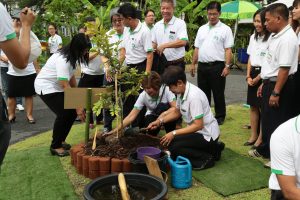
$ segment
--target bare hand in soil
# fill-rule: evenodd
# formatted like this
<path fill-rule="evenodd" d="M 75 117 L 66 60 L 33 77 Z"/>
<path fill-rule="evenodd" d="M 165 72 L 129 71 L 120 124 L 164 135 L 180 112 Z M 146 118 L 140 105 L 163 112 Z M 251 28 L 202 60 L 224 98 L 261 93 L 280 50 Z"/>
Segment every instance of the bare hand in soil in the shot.
<path fill-rule="evenodd" d="M 172 140 L 173 140 L 174 136 L 170 131 L 169 133 L 165 135 L 161 138 L 160 143 L 161 144 L 165 146 L 168 146 Z"/>
<path fill-rule="evenodd" d="M 161 123 L 157 120 L 155 121 L 154 121 L 148 125 L 147 129 L 150 130 L 154 130 L 158 128 L 159 128 L 160 124 L 158 123 Z"/>

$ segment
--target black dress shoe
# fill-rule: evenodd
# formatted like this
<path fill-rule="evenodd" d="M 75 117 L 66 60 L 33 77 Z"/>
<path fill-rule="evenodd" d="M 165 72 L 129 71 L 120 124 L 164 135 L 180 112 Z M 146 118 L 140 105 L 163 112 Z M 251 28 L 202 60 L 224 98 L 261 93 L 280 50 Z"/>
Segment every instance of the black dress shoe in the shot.
<path fill-rule="evenodd" d="M 71 149 L 71 145 L 67 143 L 62 143 L 62 148 L 65 150 L 70 150 Z"/>
<path fill-rule="evenodd" d="M 251 142 L 248 141 L 244 143 L 244 146 L 251 146 L 255 144 L 255 141 Z"/>
<path fill-rule="evenodd" d="M 68 150 L 64 150 L 63 152 L 59 152 L 56 150 L 52 148 L 50 148 L 50 151 L 52 155 L 55 155 L 60 157 L 69 156 L 70 155 Z"/>
<path fill-rule="evenodd" d="M 215 161 L 219 161 L 221 157 L 221 154 L 225 147 L 225 144 L 222 142 L 217 142 L 216 147 L 216 148 L 215 152 L 213 156 L 215 160 Z"/>
<path fill-rule="evenodd" d="M 224 118 L 217 118 L 218 125 L 223 125 L 224 123 Z"/>
<path fill-rule="evenodd" d="M 211 156 L 205 160 L 199 160 L 195 158 L 190 158 L 190 159 L 192 166 L 193 170 L 202 170 L 210 168 L 214 166 L 215 164 L 214 160 L 212 156 Z"/>

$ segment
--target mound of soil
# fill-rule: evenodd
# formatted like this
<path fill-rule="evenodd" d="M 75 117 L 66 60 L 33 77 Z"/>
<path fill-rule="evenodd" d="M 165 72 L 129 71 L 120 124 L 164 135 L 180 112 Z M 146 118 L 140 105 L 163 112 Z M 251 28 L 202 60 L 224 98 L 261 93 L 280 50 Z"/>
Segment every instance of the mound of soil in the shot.
<path fill-rule="evenodd" d="M 159 138 L 143 134 L 138 134 L 136 135 L 124 136 L 119 139 L 117 143 L 108 144 L 105 142 L 105 138 L 98 139 L 97 142 L 96 149 L 92 151 L 92 140 L 90 140 L 85 148 L 85 151 L 86 155 L 105 157 L 117 158 L 121 159 L 123 158 L 127 158 L 129 154 L 135 151 L 138 147 L 151 146 L 162 149 L 164 148 L 160 145 L 160 141 Z"/>

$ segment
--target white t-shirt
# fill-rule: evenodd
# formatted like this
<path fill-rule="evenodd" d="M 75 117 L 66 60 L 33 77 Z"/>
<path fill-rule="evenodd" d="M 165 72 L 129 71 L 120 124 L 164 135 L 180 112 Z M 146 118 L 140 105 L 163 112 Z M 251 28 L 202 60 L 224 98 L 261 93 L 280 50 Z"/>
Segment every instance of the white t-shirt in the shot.
<path fill-rule="evenodd" d="M 263 42 L 263 37 L 258 36 L 257 41 L 254 37 L 254 34 L 252 34 L 250 38 L 249 45 L 247 49 L 247 53 L 250 57 L 250 60 L 251 66 L 262 66 L 262 63 L 267 51 L 268 43 L 267 41 Z"/>
<path fill-rule="evenodd" d="M 168 86 L 166 86 L 163 96 L 162 95 L 164 85 L 160 86 L 159 95 L 157 98 L 154 98 L 150 96 L 144 91 L 140 94 L 134 106 L 135 109 L 142 110 L 142 109 L 145 105 L 147 109 L 147 111 L 145 115 L 153 114 L 153 111 L 159 103 L 159 101 L 161 97 L 162 96 L 161 102 L 162 103 L 170 103 L 176 100 L 175 94 L 170 91 Z"/>
<path fill-rule="evenodd" d="M 269 188 L 275 190 L 280 190 L 280 186 L 277 179 L 276 175 L 296 176 L 296 184 L 297 188 L 300 188 L 300 115 L 287 121 L 279 126 L 274 132 L 271 137 L 270 145 L 271 159 L 271 171 L 272 173 L 269 180 Z"/>
<path fill-rule="evenodd" d="M 50 51 L 50 53 L 56 53 L 58 49 L 59 46 L 62 45 L 62 39 L 59 35 L 55 34 L 55 35 L 50 37 L 48 40 L 48 44 Z"/>
<path fill-rule="evenodd" d="M 89 61 L 88 65 L 87 65 L 83 63 L 81 63 L 81 71 L 86 74 L 91 75 L 100 75 L 104 74 L 104 66 L 102 62 L 101 57 L 100 55 L 97 55 L 94 59 L 90 60 Z M 92 44 L 92 48 L 93 47 L 96 45 Z"/>
<path fill-rule="evenodd" d="M 201 62 L 206 62 L 225 61 L 225 48 L 230 48 L 233 46 L 234 42 L 233 35 L 231 30 L 230 27 L 219 21 L 216 25 L 212 26 L 208 23 L 200 27 L 197 33 L 194 46 L 199 49 L 198 57 L 198 61 Z"/>
<path fill-rule="evenodd" d="M 33 63 L 32 62 L 28 64 L 26 68 L 25 69 L 21 69 L 17 68 L 14 66 L 13 66 L 11 62 L 9 62 L 9 66 L 7 74 L 14 76 L 25 76 L 33 74 L 37 73 L 36 72 L 36 70 Z"/>
<path fill-rule="evenodd" d="M 55 53 L 48 59 L 46 63 L 37 76 L 35 82 L 35 89 L 36 93 L 40 95 L 43 94 L 49 94 L 59 92 L 64 92 L 64 90 L 61 86 L 59 82 L 61 80 L 65 80 L 69 81 L 73 75 L 75 70 L 73 68 L 70 63 L 71 62 L 67 62 L 65 58 L 59 53 Z"/>
<path fill-rule="evenodd" d="M 293 74 L 297 71 L 298 61 L 298 52 L 299 50 L 298 39 L 295 33 L 290 25 L 287 25 L 285 28 L 275 35 L 276 34 L 272 34 L 269 39 L 267 52 L 263 61 L 263 66 L 261 72 L 261 79 L 267 79 L 273 77 L 278 77 L 279 67 L 286 67 L 290 68 L 288 75 Z"/>
<path fill-rule="evenodd" d="M 138 25 L 137 26 L 133 32 L 129 29 L 124 29 L 124 34 L 122 43 L 120 45 L 121 48 L 125 48 L 126 53 L 125 55 L 126 59 L 125 60 L 126 64 L 137 64 L 142 62 L 147 59 L 147 54 L 148 52 L 152 52 L 153 50 L 151 39 L 151 35 L 150 30 L 146 27 L 139 21 Z"/>
<path fill-rule="evenodd" d="M 210 141 L 211 137 L 214 140 L 218 138 L 220 134 L 220 132 L 218 124 L 211 111 L 211 109 L 207 98 L 204 92 L 196 86 L 192 84 L 188 82 L 187 81 L 184 95 L 178 95 L 176 105 L 178 109 L 179 109 L 183 119 L 188 125 L 192 124 L 194 119 L 199 119 L 203 118 L 203 123 L 204 126 L 202 130 L 197 131 L 197 133 L 202 134 L 207 141 Z"/>
<path fill-rule="evenodd" d="M 163 19 L 156 23 L 153 28 L 152 33 L 152 41 L 158 45 L 159 46 L 165 43 L 172 42 L 179 39 L 179 40 L 183 40 L 188 41 L 188 39 L 186 23 L 182 20 L 174 16 L 171 19 L 166 26 Z M 177 48 L 166 48 L 163 53 L 168 61 L 173 61 L 184 57 L 185 55 L 185 47 L 181 47 Z"/>
<path fill-rule="evenodd" d="M 10 17 L 2 3 L 0 3 L 0 14 L 1 18 L 0 23 L 0 42 L 1 42 L 15 38 L 16 38 L 16 34 L 12 26 L 12 21 L 11 17 Z"/>

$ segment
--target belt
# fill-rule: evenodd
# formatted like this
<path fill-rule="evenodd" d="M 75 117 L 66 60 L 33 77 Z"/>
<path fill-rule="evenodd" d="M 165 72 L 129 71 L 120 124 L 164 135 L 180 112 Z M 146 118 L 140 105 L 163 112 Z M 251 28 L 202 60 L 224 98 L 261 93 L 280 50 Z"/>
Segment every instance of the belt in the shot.
<path fill-rule="evenodd" d="M 271 77 L 267 79 L 263 79 L 262 81 L 264 84 L 271 83 L 275 83 L 277 80 L 277 76 L 273 76 L 275 77 Z M 292 74 L 288 76 L 288 80 L 293 79 L 293 74 Z"/>
<path fill-rule="evenodd" d="M 172 65 L 172 64 L 176 64 L 180 62 L 183 62 L 184 61 L 184 57 L 171 61 L 167 61 L 167 64 Z"/>
<path fill-rule="evenodd" d="M 250 66 L 255 70 L 261 70 L 261 66 Z"/>
<path fill-rule="evenodd" d="M 204 65 L 211 65 L 209 66 L 218 64 L 223 63 L 224 65 L 224 61 L 215 61 L 213 62 L 199 62 L 199 64 Z"/>
<path fill-rule="evenodd" d="M 136 67 L 140 65 L 145 64 L 147 61 L 147 59 L 142 62 L 134 64 L 127 64 L 127 66 L 132 67 Z"/>

